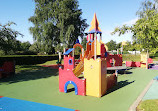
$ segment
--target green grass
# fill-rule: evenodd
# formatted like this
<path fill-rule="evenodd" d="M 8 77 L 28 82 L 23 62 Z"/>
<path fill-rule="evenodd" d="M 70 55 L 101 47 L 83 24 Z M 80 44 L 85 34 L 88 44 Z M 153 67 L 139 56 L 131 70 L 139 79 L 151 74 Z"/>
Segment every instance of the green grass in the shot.
<path fill-rule="evenodd" d="M 146 101 L 142 101 L 137 108 L 138 110 L 139 111 L 158 111 L 158 100 L 144 100 Z"/>
<path fill-rule="evenodd" d="M 16 73 L 15 77 L 9 78 L 5 78 L 0 80 L 0 96 L 2 96 L 20 99 L 25 100 L 42 103 L 58 106 L 74 109 L 77 109 L 83 111 L 116 111 L 127 111 L 130 106 L 136 99 L 149 82 L 151 79 L 157 75 L 157 71 L 155 70 L 148 70 L 140 68 L 136 68 L 130 69 L 128 70 L 127 74 L 122 75 L 118 74 L 118 85 L 113 88 L 109 93 L 101 98 L 99 98 L 88 96 L 82 96 L 76 95 L 75 96 L 74 91 L 67 93 L 63 93 L 59 92 L 58 85 L 59 87 L 58 80 L 58 70 L 56 69 L 47 68 L 35 65 L 24 65 L 20 66 L 16 66 Z M 70 85 L 69 84 L 68 88 L 72 88 L 74 86 Z"/>
<path fill-rule="evenodd" d="M 48 61 L 42 64 L 38 64 L 41 65 L 49 65 L 58 64 L 56 62 L 59 60 L 51 60 L 53 61 Z M 63 62 L 63 61 L 62 60 L 62 62 Z"/>
<path fill-rule="evenodd" d="M 48 68 L 43 67 L 40 65 L 51 65 L 56 64 L 57 60 L 51 60 L 53 61 L 48 61 L 44 63 L 35 65 L 17 65 L 15 66 L 16 70 L 16 73 L 23 72 L 32 71 L 30 70 L 34 71 L 32 70 L 36 71 L 34 70 L 45 69 L 50 69 Z M 63 64 L 63 61 L 62 62 Z"/>
<path fill-rule="evenodd" d="M 137 62 L 141 61 L 141 56 L 139 55 L 126 54 L 123 54 L 123 58 L 122 56 L 124 62 L 125 61 L 139 61 Z"/>
<path fill-rule="evenodd" d="M 153 57 L 153 59 L 152 57 L 153 61 L 158 61 L 158 57 Z"/>

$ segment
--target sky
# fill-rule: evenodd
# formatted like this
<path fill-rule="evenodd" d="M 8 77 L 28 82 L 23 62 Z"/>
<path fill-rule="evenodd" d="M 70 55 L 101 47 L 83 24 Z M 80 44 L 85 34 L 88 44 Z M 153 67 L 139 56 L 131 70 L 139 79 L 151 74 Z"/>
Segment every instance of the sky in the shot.
<path fill-rule="evenodd" d="M 114 31 L 115 27 L 121 26 L 124 24 L 131 25 L 135 23 L 138 18 L 136 15 L 136 13 L 138 10 L 143 0 L 78 0 L 79 2 L 79 8 L 82 9 L 82 17 L 83 19 L 87 19 L 87 23 L 90 25 L 91 22 L 95 12 L 96 14 L 99 22 L 99 26 L 101 29 L 103 34 L 102 35 L 102 39 L 105 44 L 111 40 L 112 40 L 116 41 L 118 43 L 124 41 L 131 41 L 132 39 L 132 34 L 130 33 L 123 35 L 119 37 L 118 34 L 112 35 L 111 34 L 112 31 Z M 13 29 L 18 31 L 24 35 L 24 37 L 18 36 L 17 39 L 23 42 L 30 41 L 28 42 L 33 43 L 33 39 L 32 35 L 29 31 L 29 27 L 33 26 L 33 24 L 27 20 L 34 15 L 35 7 L 35 5 L 34 0 L 0 0 L 0 24 L 4 25 L 5 24 L 9 21 L 15 22 L 17 24 L 14 26 L 12 26 Z M 88 27 L 85 31 L 87 33 L 90 27 Z"/>

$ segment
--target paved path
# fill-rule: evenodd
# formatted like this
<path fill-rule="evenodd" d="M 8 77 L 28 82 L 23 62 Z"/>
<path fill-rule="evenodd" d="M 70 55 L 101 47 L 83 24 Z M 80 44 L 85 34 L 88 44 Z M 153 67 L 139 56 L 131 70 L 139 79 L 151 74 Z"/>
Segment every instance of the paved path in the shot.
<path fill-rule="evenodd" d="M 158 81 L 156 80 L 155 79 L 153 83 L 145 95 L 142 100 L 154 99 L 158 99 Z"/>

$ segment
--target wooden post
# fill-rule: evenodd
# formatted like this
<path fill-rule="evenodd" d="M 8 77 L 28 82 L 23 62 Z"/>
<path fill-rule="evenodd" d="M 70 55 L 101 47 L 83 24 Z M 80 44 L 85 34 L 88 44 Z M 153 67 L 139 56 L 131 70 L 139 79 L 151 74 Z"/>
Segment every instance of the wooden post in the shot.
<path fill-rule="evenodd" d="M 146 69 L 148 69 L 148 60 L 149 56 L 148 51 L 147 49 L 147 55 L 146 59 L 147 57 L 146 62 Z"/>
<path fill-rule="evenodd" d="M 117 54 L 119 54 L 119 49 L 117 49 Z"/>
<path fill-rule="evenodd" d="M 96 49 L 97 45 L 96 47 L 97 43 L 96 38 L 96 33 L 94 33 L 94 58 L 96 61 L 96 50 L 97 48 Z"/>
<path fill-rule="evenodd" d="M 88 43 L 90 40 L 90 34 L 88 34 Z"/>
<path fill-rule="evenodd" d="M 64 47 L 64 54 L 66 50 Z M 64 56 L 65 58 L 65 55 Z"/>
<path fill-rule="evenodd" d="M 59 62 L 61 59 L 61 52 L 59 52 Z"/>
<path fill-rule="evenodd" d="M 82 57 L 84 57 L 84 48 L 82 48 Z"/>

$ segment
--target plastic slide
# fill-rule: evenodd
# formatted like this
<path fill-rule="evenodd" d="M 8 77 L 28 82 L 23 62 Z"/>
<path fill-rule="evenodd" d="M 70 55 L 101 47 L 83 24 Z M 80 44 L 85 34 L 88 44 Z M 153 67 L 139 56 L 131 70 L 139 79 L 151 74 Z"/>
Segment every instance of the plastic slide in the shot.
<path fill-rule="evenodd" d="M 81 60 L 80 62 L 75 68 L 73 71 L 74 75 L 77 77 L 84 71 L 84 64 Z"/>
<path fill-rule="evenodd" d="M 84 70 L 84 58 L 88 56 L 87 52 L 86 50 L 83 58 L 82 56 L 82 58 L 78 65 L 74 68 L 73 72 L 76 77 L 78 77 Z"/>
<path fill-rule="evenodd" d="M 88 50 L 86 51 L 85 52 L 84 56 L 79 63 L 74 69 L 73 72 L 76 77 L 78 77 L 84 70 L 84 58 L 86 58 L 91 59 L 89 58 L 93 57 L 94 50 L 93 52 L 94 47 L 93 49 L 92 47 L 92 52 Z M 93 42 L 93 44 L 94 44 L 94 43 Z M 93 45 L 92 46 L 93 48 Z"/>

